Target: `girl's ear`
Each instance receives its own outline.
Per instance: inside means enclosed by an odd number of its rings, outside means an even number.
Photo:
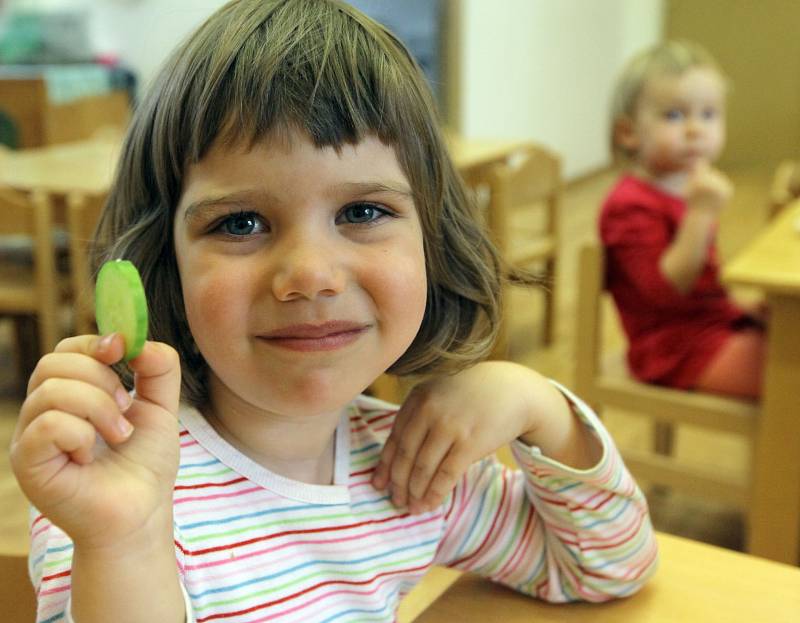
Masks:
[[[634,120],[630,117],[626,115],[619,118],[615,121],[613,133],[614,139],[614,143],[626,152],[631,154],[636,152],[639,146],[639,139],[636,130]]]

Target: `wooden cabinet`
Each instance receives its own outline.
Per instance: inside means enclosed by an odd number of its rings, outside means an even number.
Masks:
[[[16,148],[28,148],[73,141],[89,137],[99,128],[110,125],[123,128],[127,125],[130,114],[128,93],[121,90],[78,98],[62,103],[54,103],[48,93],[47,81],[42,77],[26,77],[20,78],[0,77],[0,112],[11,121],[16,138]]]

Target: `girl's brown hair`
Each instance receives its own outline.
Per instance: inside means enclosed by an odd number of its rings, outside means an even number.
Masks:
[[[173,345],[181,355],[184,400],[199,406],[206,400],[206,363],[195,346],[187,324],[173,242],[173,220],[188,164],[200,161],[213,143],[257,142],[271,133],[302,129],[318,147],[355,144],[371,133],[393,148],[412,188],[423,231],[429,294],[424,319],[415,340],[389,371],[399,375],[457,371],[485,356],[494,342],[500,315],[500,260],[446,151],[430,91],[418,67],[403,45],[386,29],[339,0],[234,0],[217,11],[172,54],[135,113],[110,195],[96,233],[91,262],[95,274],[102,262],[114,258],[131,259],[141,272],[150,307],[150,338]]]

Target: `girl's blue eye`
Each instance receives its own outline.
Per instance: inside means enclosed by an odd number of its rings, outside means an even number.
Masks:
[[[388,211],[374,204],[368,203],[355,203],[344,208],[337,219],[337,223],[343,221],[348,224],[365,224],[374,222],[389,214]]]
[[[260,227],[259,219],[256,214],[249,212],[243,212],[230,215],[220,222],[218,227],[222,232],[231,236],[247,236],[256,233],[256,229]]]
[[[707,120],[713,119],[717,117],[717,111],[712,108],[708,108],[710,109],[705,109],[702,114],[703,118]]]
[[[679,110],[675,109],[671,109],[664,112],[664,118],[670,121],[677,121],[683,119],[683,113]]]

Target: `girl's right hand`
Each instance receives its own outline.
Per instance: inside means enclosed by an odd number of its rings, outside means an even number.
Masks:
[[[171,516],[173,487],[177,472],[179,457],[177,414],[180,389],[180,367],[177,352],[166,344],[148,341],[141,354],[128,363],[135,376],[135,393],[132,399],[110,366],[123,358],[124,341],[120,335],[114,334],[103,339],[98,336],[80,336],[63,340],[54,351],[40,360],[29,381],[27,397],[22,406],[11,446],[11,464],[23,492],[40,511],[69,535],[75,544],[90,548],[102,548],[145,533],[155,521]]]
[[[690,173],[688,180],[686,192],[686,201],[689,209],[704,211],[717,218],[720,212],[729,201],[733,193],[733,186],[727,177],[720,170],[713,168],[706,160],[701,160],[694,167]]]

